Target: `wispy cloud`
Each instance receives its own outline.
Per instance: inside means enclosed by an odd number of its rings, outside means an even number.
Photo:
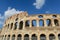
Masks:
[[[45,0],[35,0],[37,1],[32,4],[37,8],[35,9],[38,9],[43,8],[41,7],[45,4]]]
[[[0,12],[0,25],[2,25],[3,26],[5,20],[9,17],[15,14],[17,14],[25,11],[21,11],[14,9],[16,8],[7,7],[9,8],[5,11],[3,17]],[[2,26],[0,26],[0,27],[1,27]]]
[[[17,14],[25,11],[21,11],[17,10],[14,8],[11,9],[11,7],[8,7],[7,11],[6,9],[4,16],[5,14],[5,18],[7,18],[15,14]]]

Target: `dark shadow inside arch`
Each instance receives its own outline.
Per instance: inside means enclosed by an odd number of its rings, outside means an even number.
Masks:
[[[47,26],[51,26],[51,21],[52,20],[48,19],[46,21]]]
[[[23,22],[22,20],[19,24],[19,29],[23,29]]]
[[[28,19],[25,23],[25,27],[29,27],[30,23],[30,21]]]
[[[58,34],[58,40],[60,40],[60,34]]]
[[[54,22],[55,26],[59,26],[58,20],[56,19],[54,19]]]
[[[10,36],[9,34],[7,40],[10,40]]]
[[[14,26],[14,30],[16,30],[18,25],[18,22],[16,22]]]
[[[50,34],[49,36],[49,40],[55,40],[55,35],[54,34]]]
[[[12,40],[15,40],[15,35],[12,35]]]
[[[20,33],[17,37],[17,40],[22,40],[22,35]]]
[[[13,23],[11,23],[11,28],[10,29],[14,28],[13,27]]]
[[[46,40],[46,36],[43,34],[40,35],[40,40]]]
[[[33,40],[37,40],[37,38],[36,34],[33,34],[31,39]]]
[[[29,40],[29,35],[27,34],[24,35],[24,40]]]

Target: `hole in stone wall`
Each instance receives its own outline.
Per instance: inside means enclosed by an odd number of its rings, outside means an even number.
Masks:
[[[30,23],[30,21],[28,19],[25,23],[25,27],[29,27]]]
[[[54,19],[54,22],[55,26],[59,26],[58,20],[56,19]]]
[[[41,18],[39,21],[39,26],[44,26],[44,22]]]
[[[48,19],[46,21],[47,26],[51,26],[51,21],[52,20]]]
[[[22,20],[19,24],[19,29],[22,29],[23,27],[23,22]]]
[[[43,16],[41,15],[37,16],[40,18],[43,18]]]
[[[36,20],[32,20],[32,26],[36,26],[37,24],[36,25]]]

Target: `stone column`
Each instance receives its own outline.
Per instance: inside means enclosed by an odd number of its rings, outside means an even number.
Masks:
[[[3,37],[3,40],[5,39],[5,34]]]
[[[23,29],[25,29],[25,19],[23,22]]]
[[[24,35],[22,35],[22,40],[24,40]]]
[[[58,35],[55,35],[56,39],[55,37],[55,40],[59,40],[58,37]]]
[[[19,21],[18,23],[17,30],[19,30]]]
[[[38,40],[40,40],[40,36],[38,34],[37,39]]]
[[[29,35],[29,40],[31,40],[31,35]]]
[[[32,20],[30,20],[30,27],[32,27]]]
[[[46,40],[49,40],[49,35],[46,35]]]
[[[51,19],[52,26],[55,27],[54,20],[55,19]]]
[[[46,19],[44,19],[44,27],[47,27]]]
[[[15,37],[15,40],[17,40],[17,34]]]
[[[39,27],[39,20],[37,20],[37,27]]]
[[[10,40],[12,40],[12,35],[10,35]]]
[[[8,30],[12,29],[11,28],[11,22],[9,25],[9,29]]]

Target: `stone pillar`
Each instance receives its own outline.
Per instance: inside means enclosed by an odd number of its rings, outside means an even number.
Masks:
[[[15,37],[15,40],[17,40],[17,34]]]
[[[31,35],[29,35],[29,40],[31,40]]]
[[[46,40],[49,40],[49,35],[46,35]]]
[[[55,40],[59,40],[58,37],[58,35],[55,35],[56,39],[55,37]]]
[[[32,20],[30,20],[30,27],[32,27]]]
[[[53,28],[54,26],[55,28],[54,19],[51,19],[52,24]]]
[[[24,35],[22,35],[22,40],[24,40]]]
[[[37,39],[38,40],[40,40],[40,36],[38,34]]]
[[[5,39],[5,34],[3,37],[3,40]]]
[[[12,40],[12,35],[10,35],[10,40]]]
[[[23,22],[23,29],[25,29],[25,19]]]
[[[19,21],[18,23],[17,30],[19,30]]]
[[[44,19],[44,27],[47,27],[46,19]]]
[[[39,27],[39,20],[37,20],[37,27]]]
[[[9,29],[8,30],[12,29],[11,28],[11,22],[9,25]]]

